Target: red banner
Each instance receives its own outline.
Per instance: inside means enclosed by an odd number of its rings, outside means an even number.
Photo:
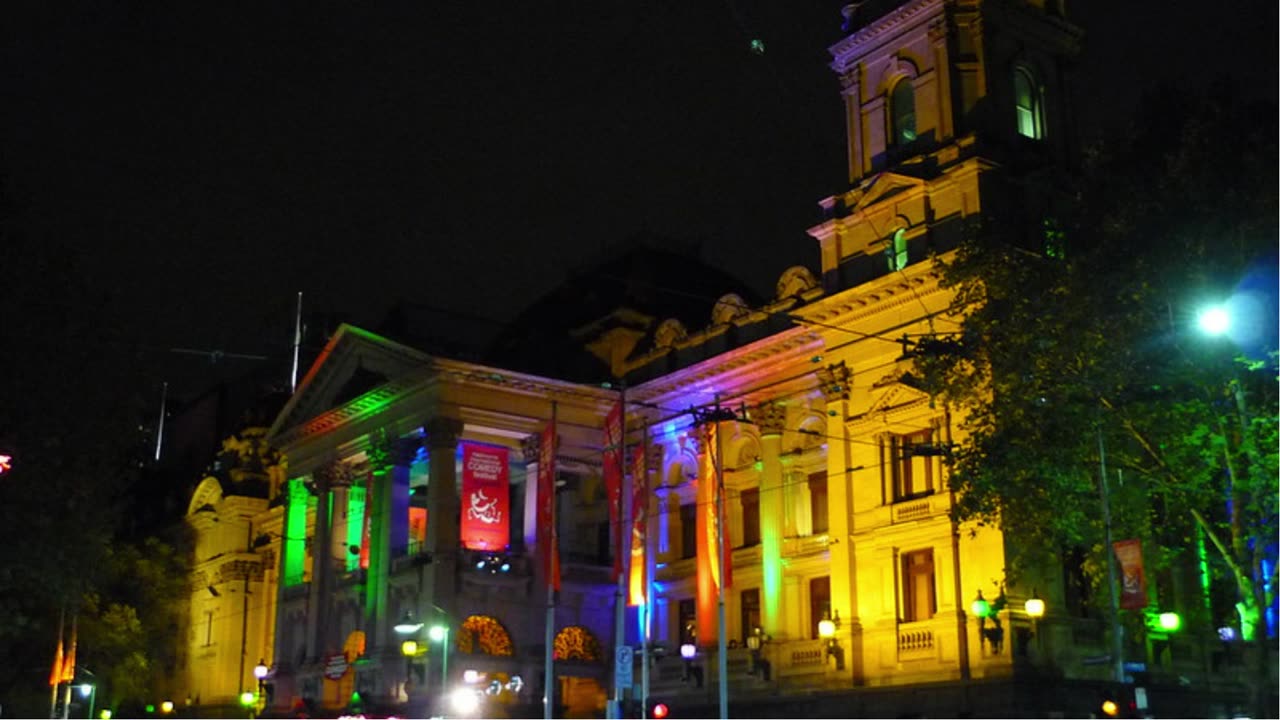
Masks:
[[[463,443],[462,501],[460,535],[462,545],[467,548],[485,550],[505,550],[509,544],[509,483],[508,450],[504,448]]]
[[[648,517],[648,486],[646,470],[645,447],[642,445],[635,448],[632,461],[633,477],[632,482],[633,492],[632,509],[633,517],[630,548],[631,557],[630,561],[628,606],[644,606],[647,601],[646,541]]]
[[[606,416],[604,423],[603,456],[603,478],[607,493],[610,527],[615,547],[612,580],[616,583],[622,571],[624,547],[622,527],[621,504],[623,485],[623,453],[622,440],[623,406],[620,400]]]
[[[1148,603],[1140,539],[1113,542],[1114,551],[1121,570],[1121,582],[1119,606],[1124,609],[1140,609],[1146,607]]]
[[[544,575],[552,587],[558,591],[561,587],[555,515],[555,454],[556,430],[554,420],[540,434],[539,443],[537,481],[537,499],[538,549]]]

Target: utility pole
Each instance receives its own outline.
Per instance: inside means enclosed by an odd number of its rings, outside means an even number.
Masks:
[[[1124,684],[1125,678],[1123,655],[1123,629],[1120,621],[1115,562],[1107,476],[1105,446],[1101,424],[1099,423],[1097,432],[1099,452],[1101,505],[1103,512],[1105,540],[1105,552],[1107,560],[1112,626],[1112,654],[1113,674],[1116,682]]]

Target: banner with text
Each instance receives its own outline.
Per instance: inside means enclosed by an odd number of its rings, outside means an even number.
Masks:
[[[508,449],[504,448],[463,443],[462,505],[460,527],[460,538],[463,546],[470,549],[502,551],[508,547],[510,530]]]

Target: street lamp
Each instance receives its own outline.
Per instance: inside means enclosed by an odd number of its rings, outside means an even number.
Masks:
[[[1025,601],[1024,606],[1025,612],[1032,622],[1032,633],[1036,638],[1037,650],[1039,651],[1042,646],[1038,630],[1038,622],[1044,616],[1046,608],[1044,601],[1038,597],[1038,593],[1033,589],[1031,596]]]
[[[756,625],[746,640],[751,655],[752,665],[750,674],[761,674],[766,682],[770,680],[770,662],[762,657],[762,647],[771,640],[771,637],[763,632],[762,628]]]
[[[434,625],[429,628],[428,635],[431,641],[441,644],[442,649],[441,690],[442,694],[447,686],[447,675],[449,652],[449,644],[448,640],[450,632],[449,627],[444,625]]]
[[[844,654],[836,635],[840,625],[837,609],[834,614],[824,613],[823,619],[818,623],[819,636],[826,641],[826,654],[828,658],[834,658],[836,662],[836,671],[844,671]]]
[[[94,707],[96,698],[96,685],[88,683],[84,683],[79,686],[79,691],[82,697],[89,698],[88,712],[86,718],[93,718]]]
[[[693,666],[693,661],[697,653],[696,645],[687,642],[681,645],[680,653],[684,663],[684,673],[682,679],[685,683],[692,679],[700,689],[703,685],[703,673],[702,668]]]
[[[265,679],[269,672],[269,668],[265,662],[265,659],[260,658],[259,663],[255,666],[253,671],[258,685],[258,700],[257,705],[260,711],[265,708]]]
[[[410,612],[406,611],[394,627],[394,631],[404,639],[401,645],[401,651],[405,658],[405,674],[404,691],[407,698],[411,684],[412,664],[412,658],[418,653],[418,643],[411,637],[421,630],[423,623],[415,620]]]

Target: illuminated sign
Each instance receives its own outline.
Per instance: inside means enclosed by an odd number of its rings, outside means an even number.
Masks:
[[[462,507],[460,525],[460,541],[465,548],[484,550],[503,550],[509,545],[509,477],[508,450],[504,448],[469,444],[463,444]]]

